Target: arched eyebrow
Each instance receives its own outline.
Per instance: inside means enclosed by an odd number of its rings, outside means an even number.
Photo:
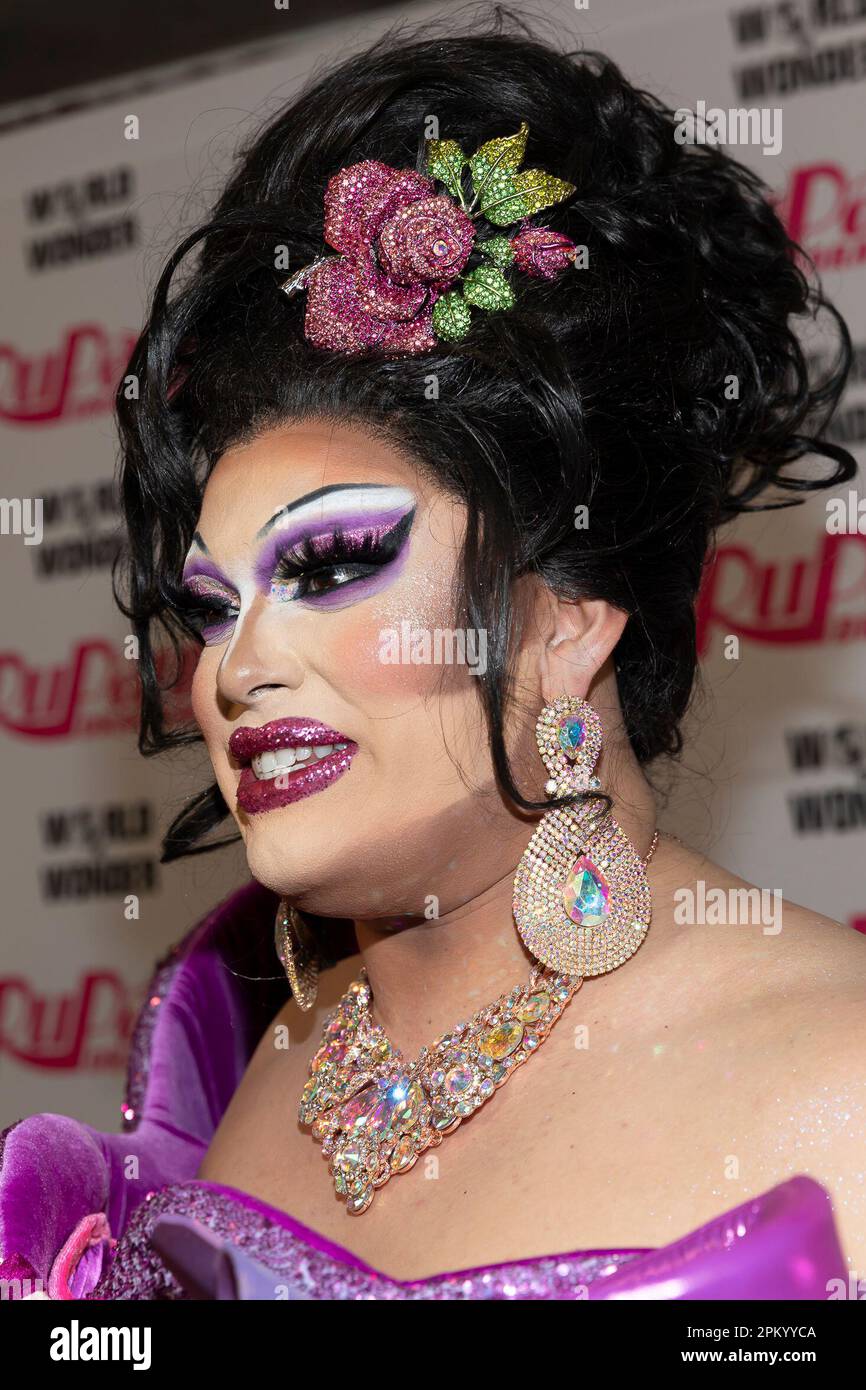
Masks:
[[[304,510],[309,510],[312,504],[329,495],[373,493],[381,498],[381,511],[358,508],[358,516],[352,518],[352,524],[357,525],[377,517],[381,520],[393,513],[398,516],[401,510],[414,514],[416,498],[410,489],[395,484],[358,482],[354,483],[337,483],[321,487],[295,499],[276,511],[255,535],[257,541],[279,526],[282,532],[291,516]],[[210,553],[201,533],[197,530],[192,537],[191,550],[194,545],[209,561],[203,562],[188,554],[184,567],[184,574],[203,571],[220,580],[230,588],[235,588],[210,560]],[[346,517],[338,512],[332,517],[320,517],[320,523],[346,524]],[[384,509],[386,500],[390,505],[386,514]],[[297,526],[303,525],[299,519]],[[187,570],[192,563],[193,569]]]
[[[263,537],[277,524],[292,513],[325,496],[337,492],[348,492],[354,490],[372,491],[379,489],[383,491],[393,490],[393,486],[389,484],[359,483],[338,483],[322,487],[300,497],[280,508],[260,529],[255,535],[257,540]]]

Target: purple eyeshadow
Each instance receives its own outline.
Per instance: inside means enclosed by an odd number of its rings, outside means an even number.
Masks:
[[[293,549],[307,539],[314,548],[317,541],[326,543],[337,529],[350,543],[354,540],[359,541],[365,536],[371,534],[378,536],[387,532],[403,518],[412,507],[378,514],[374,512],[347,514],[329,519],[326,525],[320,523],[315,529],[309,522],[273,529],[256,563],[254,572],[257,584],[262,592],[268,592],[274,571],[282,554]]]
[[[376,593],[387,586],[397,577],[404,567],[407,555],[407,548],[404,542],[403,548],[393,560],[379,567],[375,573],[339,587],[328,593],[313,595],[297,600],[302,604],[319,608],[336,609],[347,607]]]
[[[232,594],[237,597],[234,589],[217,568],[210,561],[195,559],[184,570],[183,587],[196,598],[201,600],[204,607],[211,602],[216,610],[230,602]],[[218,643],[226,640],[231,631],[237,616],[233,614],[222,617],[217,621],[200,627],[202,638],[206,644]]]
[[[329,518],[327,523],[310,523],[274,528],[254,564],[253,573],[258,590],[278,602],[298,602],[308,607],[338,609],[360,601],[390,584],[403,569],[408,552],[408,538],[415,510],[414,506],[380,512],[355,512]],[[203,640],[209,644],[228,640],[237,618],[237,612],[221,615],[218,610],[240,603],[236,588],[209,558],[197,556],[188,560],[183,573],[183,587],[206,608],[211,605],[218,613],[215,621],[199,629]],[[347,568],[354,563],[376,565],[370,574],[360,576],[328,592],[294,595],[304,572],[281,579],[277,577],[280,561],[285,556],[291,563],[291,552],[298,550],[315,564],[320,553],[322,567]],[[397,552],[376,562],[368,547],[378,545],[401,522],[406,522],[406,533],[400,538]],[[338,533],[347,553],[339,560],[331,559],[334,537]],[[351,552],[357,546],[358,560],[353,560]]]
[[[183,570],[182,581],[187,586],[189,580],[202,576],[215,581],[232,593],[235,593],[234,587],[228,579],[213,562],[203,557],[196,557],[187,560]]]

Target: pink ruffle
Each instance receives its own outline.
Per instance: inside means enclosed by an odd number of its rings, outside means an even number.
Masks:
[[[94,1288],[100,1277],[106,1258],[116,1243],[112,1238],[108,1221],[104,1211],[83,1216],[61,1248],[52,1265],[48,1280],[48,1297],[53,1300],[71,1300],[80,1298]]]

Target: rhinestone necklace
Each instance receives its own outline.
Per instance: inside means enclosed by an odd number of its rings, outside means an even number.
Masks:
[[[377,1190],[396,1174],[409,1171],[424,1151],[437,1145],[486,1102],[538,1048],[584,981],[580,976],[558,973],[539,963],[532,968],[528,983],[513,989],[420,1051],[416,1060],[408,1063],[371,1016],[372,990],[364,967],[325,1021],[321,1044],[312,1059],[299,1106],[299,1119],[321,1143],[337,1191],[352,1214],[362,1214],[370,1205]],[[655,834],[644,864],[652,857],[659,835]]]

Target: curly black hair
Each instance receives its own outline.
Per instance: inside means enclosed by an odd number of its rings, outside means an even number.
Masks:
[[[460,603],[466,624],[488,632],[487,672],[479,681],[500,788],[523,810],[548,805],[527,800],[513,781],[502,734],[518,627],[512,600],[514,578],[532,571],[561,596],[598,596],[630,615],[614,657],[626,730],[640,763],[676,753],[696,671],[695,599],[716,527],[745,510],[792,504],[809,489],[836,487],[857,471],[850,453],[822,437],[851,366],[850,336],[778,218],[760,178],[716,146],[677,143],[674,112],[627,80],[611,60],[598,52],[561,53],[498,9],[492,22],[462,35],[397,30],[314,80],[244,150],[209,220],[186,238],[170,258],[156,287],[148,320],[128,366],[141,382],[139,400],[118,391],[122,503],[129,542],[115,580],[116,598],[139,638],[143,692],[139,746],[146,755],[200,737],[194,728],[169,726],[165,702],[194,635],[175,600],[208,471],[227,448],[276,423],[313,416],[362,424],[399,444],[468,508]],[[537,220],[588,247],[588,267],[550,282],[521,276],[514,310],[475,315],[467,338],[416,357],[349,356],[314,348],[303,334],[304,298],[281,295],[274,252],[287,247],[289,267],[301,267],[323,252],[323,193],[333,173],[365,158],[423,171],[429,117],[467,150],[529,123],[526,167],[541,167],[576,186],[572,198]],[[215,783],[188,803],[165,834],[163,860],[192,852],[229,812]],[[837,344],[829,370],[815,382],[791,320],[827,312]],[[807,453],[828,460],[819,476],[790,468]],[[195,246],[199,255],[174,288],[175,271]],[[158,653],[167,636],[173,657],[166,679]],[[574,526],[580,505],[589,506],[589,528]],[[725,398],[731,375],[738,379],[738,399]],[[435,400],[426,388],[432,373],[439,382]]]

